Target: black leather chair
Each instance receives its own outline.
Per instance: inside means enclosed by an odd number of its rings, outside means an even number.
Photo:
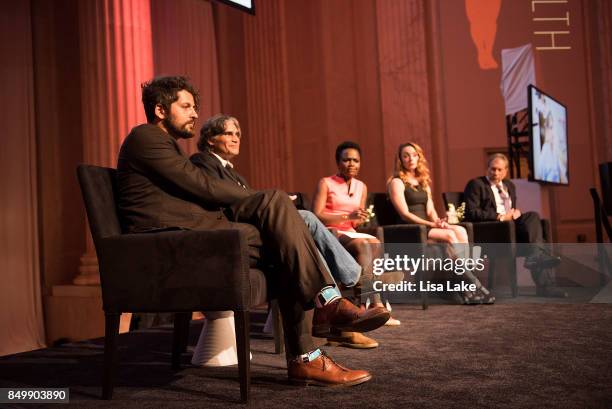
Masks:
[[[410,224],[397,224],[397,214],[386,193],[370,193],[367,202],[368,206],[373,204],[375,216],[371,223],[378,226],[382,230],[381,235],[381,240],[385,245],[385,250],[392,258],[396,249],[394,244],[411,243],[416,245],[410,249],[415,252],[411,256],[418,257],[425,253],[427,242],[427,226]],[[427,292],[420,292],[422,309],[428,309],[428,299]],[[417,283],[422,281],[424,277],[420,269],[416,276]]]
[[[495,286],[495,279],[496,271],[501,265],[505,264],[510,276],[511,291],[513,298],[518,295],[516,263],[517,250],[516,241],[516,231],[514,222],[510,221],[503,222],[495,221],[486,221],[482,222],[471,222],[474,236],[474,244],[477,244],[483,248],[483,254],[487,254],[489,263],[487,286],[491,291]],[[463,192],[443,192],[442,196],[446,209],[451,202],[458,209],[465,201]]]
[[[500,264],[505,263],[510,273],[510,279],[512,296],[516,297],[518,293],[516,263],[516,257],[522,255],[517,251],[516,238],[516,229],[513,221],[507,221],[503,222],[495,221],[486,221],[482,222],[471,222],[473,227],[474,243],[483,247],[484,253],[489,255],[489,264],[488,285],[489,289],[493,289],[495,282],[495,271]],[[453,203],[457,209],[464,201],[464,192],[444,192],[442,195],[446,209],[449,203]],[[551,236],[551,227],[549,219],[541,219],[544,242],[550,242]],[[487,246],[487,243],[495,243],[495,246]]]
[[[250,381],[249,336],[249,308],[266,302],[266,279],[261,271],[250,268],[246,237],[237,230],[177,231],[160,231],[138,234],[123,234],[115,205],[115,169],[80,164],[77,173],[98,258],[105,320],[104,369],[102,398],[112,399],[114,375],[117,365],[117,340],[120,314],[124,312],[175,312],[172,366],[177,369],[180,364],[180,353],[185,347],[185,339],[192,311],[219,311],[232,310],[235,316],[236,338],[238,354],[241,400],[246,403],[249,398]]]

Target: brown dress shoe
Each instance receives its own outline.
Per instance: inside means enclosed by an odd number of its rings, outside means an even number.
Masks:
[[[340,332],[327,337],[327,345],[332,346],[340,346],[349,348],[360,349],[370,349],[378,347],[379,343],[375,340],[357,332]]]
[[[324,353],[316,359],[307,363],[295,361],[288,362],[288,372],[289,380],[293,383],[304,385],[311,385],[332,387],[357,385],[365,382],[371,379],[372,375],[368,372],[363,370],[350,370],[336,363]]]
[[[314,313],[312,335],[316,337],[326,337],[330,335],[332,330],[339,331],[367,332],[378,328],[383,325],[390,318],[390,313],[383,307],[379,307],[367,309],[360,309],[346,299],[342,298],[320,308],[316,308]]]

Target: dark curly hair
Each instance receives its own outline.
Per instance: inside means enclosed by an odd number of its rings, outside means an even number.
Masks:
[[[360,155],[362,154],[360,146],[356,142],[348,141],[344,141],[337,146],[335,154],[336,163],[340,162],[340,160],[342,153],[345,149],[354,149],[358,151]]]
[[[189,82],[188,78],[181,76],[168,76],[164,77],[159,77],[155,78],[150,81],[141,84],[142,92],[142,100],[147,120],[150,124],[156,120],[155,112],[155,108],[158,104],[162,106],[165,112],[169,112],[171,104],[178,100],[178,92],[184,90],[193,95],[196,109],[199,107],[199,93]]]

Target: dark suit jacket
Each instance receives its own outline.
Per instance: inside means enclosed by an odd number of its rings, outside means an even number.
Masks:
[[[128,232],[138,232],[175,227],[193,229],[231,227],[220,209],[233,203],[239,198],[246,198],[250,194],[238,185],[210,177],[189,161],[187,157],[183,156],[175,139],[158,127],[150,124],[136,126],[123,142],[119,155],[117,167],[117,190],[119,194],[117,201],[123,225]]]
[[[230,183],[239,187],[239,183],[244,186],[243,190],[246,190],[250,194],[257,192],[250,188],[246,180],[234,170],[231,171],[227,169],[222,165],[221,161],[208,151],[204,152],[198,152],[189,157],[192,163],[204,171],[209,176],[213,178],[217,178]]]
[[[465,217],[467,221],[493,221],[497,220],[496,202],[489,182],[486,177],[482,176],[471,180],[466,186],[464,192],[464,199],[466,204]],[[512,207],[516,208],[516,190],[514,185],[509,179],[501,181],[508,191],[512,202]]]

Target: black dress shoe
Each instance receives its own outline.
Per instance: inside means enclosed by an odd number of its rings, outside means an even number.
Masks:
[[[539,255],[541,256],[532,257],[525,259],[524,267],[530,270],[538,269],[537,270],[552,268],[557,266],[560,264],[561,258],[557,256],[547,255]]]

